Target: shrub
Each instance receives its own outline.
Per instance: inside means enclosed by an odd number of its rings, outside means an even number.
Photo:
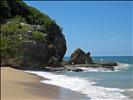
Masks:
[[[16,53],[18,53],[17,51],[20,43],[25,39],[25,33],[27,32],[28,28],[28,26],[26,25],[20,25],[22,24],[15,21],[11,21],[11,22],[6,23],[8,24],[1,25],[1,39],[0,43],[1,49],[0,47],[1,51],[1,56],[2,58],[6,58],[14,57],[19,54]]]
[[[25,18],[22,17],[17,15],[17,16],[14,17],[9,20],[9,22],[12,21],[16,22],[19,23],[17,22],[25,23],[26,23],[26,22]]]
[[[42,41],[46,42],[46,38],[44,36],[42,32],[40,32],[36,31],[32,33],[32,38],[37,41],[44,42]]]

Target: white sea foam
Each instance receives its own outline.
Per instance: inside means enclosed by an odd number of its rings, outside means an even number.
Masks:
[[[130,68],[128,67],[131,66],[130,64],[122,63],[118,63],[117,67],[116,65],[115,67],[115,71],[119,71],[122,70]]]
[[[69,89],[73,91],[75,91],[85,94],[89,97],[92,99],[90,100],[130,100],[127,97],[120,93],[124,91],[124,90],[117,88],[107,88],[99,86],[93,85],[96,84],[95,82],[91,81],[81,78],[72,76],[73,77],[70,77],[66,75],[62,75],[54,74],[50,72],[45,72],[31,71],[27,71],[25,72],[36,74],[36,75],[50,79],[51,80],[46,80],[40,81],[44,83],[58,86]]]
[[[85,72],[112,72],[110,69],[106,68],[98,67],[100,68],[93,68],[81,67],[77,67],[83,70]]]
[[[114,66],[114,71],[110,70],[112,69],[100,67],[95,68],[91,67],[90,68],[86,67],[77,67],[83,70],[85,72],[113,72],[120,71],[126,69],[130,68],[128,67],[131,66],[130,64],[120,63],[119,62],[117,66]]]

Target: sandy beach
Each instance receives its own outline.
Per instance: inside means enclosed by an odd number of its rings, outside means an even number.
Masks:
[[[1,70],[1,99],[4,100],[70,100],[68,99],[75,100],[88,100],[88,99],[85,95],[75,92],[62,88],[55,86],[50,85],[41,83],[40,80],[42,80],[42,78],[31,74],[29,74],[21,70],[14,69],[9,67],[2,67]]]

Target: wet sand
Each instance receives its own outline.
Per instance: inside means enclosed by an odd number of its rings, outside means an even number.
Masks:
[[[21,70],[14,69],[9,67],[2,67],[1,70],[1,100],[88,100],[90,99],[86,97],[86,95],[66,89],[59,87],[47,84],[41,83],[42,78],[35,75],[30,74],[25,72]]]

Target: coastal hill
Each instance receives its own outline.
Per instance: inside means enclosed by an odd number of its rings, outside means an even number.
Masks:
[[[1,0],[0,6],[1,12],[1,22],[0,20],[1,28],[1,66],[5,66],[7,65],[14,66],[17,68],[25,69],[34,67],[35,69],[40,67],[51,66],[51,67],[56,66],[60,66],[60,64],[63,58],[67,48],[66,45],[66,41],[64,36],[62,32],[62,28],[52,19],[47,15],[41,12],[35,8],[29,6],[21,0]]]

